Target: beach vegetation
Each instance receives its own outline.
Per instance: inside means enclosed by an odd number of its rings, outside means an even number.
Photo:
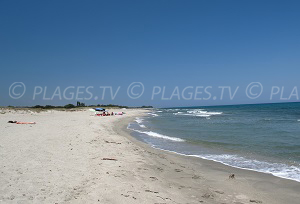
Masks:
[[[68,104],[63,107],[67,109],[75,108],[76,106],[72,104]]]

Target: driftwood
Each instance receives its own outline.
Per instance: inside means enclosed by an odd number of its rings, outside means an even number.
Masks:
[[[116,144],[120,144],[122,143],[116,142],[107,141],[105,140],[106,143],[112,143]]]
[[[110,160],[117,161],[117,159],[111,158],[102,158],[102,160]]]

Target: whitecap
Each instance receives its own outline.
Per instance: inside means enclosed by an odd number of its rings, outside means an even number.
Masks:
[[[153,113],[149,113],[148,114],[153,116],[151,117],[156,117],[160,115]]]
[[[190,110],[186,111],[186,113],[181,112],[173,113],[175,115],[182,115],[191,116],[204,117],[208,117],[216,115],[220,115],[224,113],[222,112],[210,112],[203,109],[193,109],[195,110]]]
[[[172,137],[161,134],[155,132],[149,131],[143,131],[132,129],[131,130],[144,134],[145,134],[149,136],[162,139],[169,140],[177,142],[183,142],[186,141],[180,138]],[[130,129],[129,126],[128,129]]]
[[[135,121],[136,121],[141,128],[146,128],[146,126],[142,124],[143,120],[143,119],[137,117]]]

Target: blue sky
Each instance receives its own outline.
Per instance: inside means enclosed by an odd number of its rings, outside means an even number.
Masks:
[[[45,104],[60,105],[77,102],[75,98],[70,100],[60,99],[59,94],[52,97],[58,85],[61,92],[70,86],[92,86],[93,99],[81,100],[87,104],[106,104],[110,103],[126,105],[153,105],[157,107],[232,104],[298,101],[295,95],[289,98],[294,86],[299,86],[300,64],[300,23],[299,1],[186,1],[152,1],[0,1],[0,65],[1,69],[0,84],[0,105],[28,105]],[[180,92],[187,86],[192,86],[191,90],[193,94],[196,86],[211,87],[211,95],[216,96],[216,100],[184,100],[180,97],[170,97],[176,86]],[[133,82],[143,82],[145,92],[139,99],[130,99],[127,94],[127,87]],[[252,82],[260,82],[263,86],[263,91],[260,97],[251,99],[245,95],[245,88]],[[9,94],[9,87],[15,82],[23,82],[26,86],[26,92],[20,99],[12,99]],[[220,86],[240,87],[232,100],[227,95],[220,100]],[[114,91],[121,87],[115,98],[111,98],[107,91],[102,101],[102,92],[99,86],[111,86]],[[167,100],[162,100],[161,94],[156,94],[152,101],[153,86],[165,87]],[[275,95],[270,101],[271,86],[278,86],[287,100],[280,99],[280,94]],[[33,100],[34,86],[42,87],[44,91]],[[133,92],[137,93],[140,89],[136,88]],[[45,100],[44,93],[49,99]],[[15,92],[21,91],[16,88]],[[84,92],[83,96],[89,95]]]

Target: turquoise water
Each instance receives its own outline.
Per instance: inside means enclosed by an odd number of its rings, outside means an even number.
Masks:
[[[150,113],[145,117],[136,119],[134,123],[129,124],[128,128],[134,130],[134,136],[154,147],[196,157],[217,161],[231,166],[263,172],[272,174],[279,177],[295,180],[300,182],[300,103],[282,103],[278,104],[237,105],[227,106],[191,107],[157,109]]]

